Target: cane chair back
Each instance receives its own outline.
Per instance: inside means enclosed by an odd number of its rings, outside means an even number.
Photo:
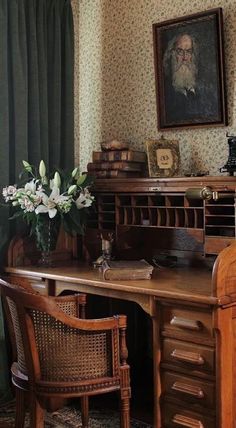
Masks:
[[[126,317],[122,315],[96,320],[87,320],[76,317],[71,308],[65,302],[70,296],[65,297],[63,303],[58,304],[57,298],[42,296],[10,285],[2,282],[2,293],[8,305],[11,316],[18,318],[19,326],[16,341],[21,337],[21,346],[24,352],[32,404],[31,409],[31,427],[43,428],[43,404],[45,397],[57,398],[82,397],[82,417],[83,427],[88,427],[87,396],[118,390],[120,394],[121,404],[121,427],[126,428],[130,427],[129,416],[130,382],[129,373],[129,367],[127,363],[127,351],[125,338],[126,324]]]
[[[25,356],[24,349],[17,310],[14,301],[9,300],[6,305],[6,300],[3,292],[3,302],[4,308],[6,315],[10,338],[12,346],[13,356],[13,360],[17,362],[19,370],[24,374],[27,375],[28,373],[25,361]],[[49,297],[62,311],[69,315],[77,317],[85,318],[86,294],[75,294],[73,295],[64,296],[56,297]],[[27,283],[21,283],[20,285],[8,284],[8,287],[25,290],[27,293],[35,295],[41,295],[36,291]],[[6,284],[0,278],[0,286]]]

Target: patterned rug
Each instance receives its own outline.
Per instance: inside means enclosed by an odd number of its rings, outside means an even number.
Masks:
[[[70,407],[65,407],[61,410],[56,412],[51,413],[47,413],[45,419],[45,428],[77,428],[82,427],[80,412],[74,408]],[[113,411],[107,410],[103,411],[93,410],[89,411],[90,419],[89,428],[120,428],[119,417],[119,413]],[[0,428],[14,428],[14,421],[15,407],[14,402],[11,402],[0,406]],[[151,425],[145,423],[132,418],[131,421],[131,428],[151,428]],[[27,415],[24,428],[30,428],[28,415]]]

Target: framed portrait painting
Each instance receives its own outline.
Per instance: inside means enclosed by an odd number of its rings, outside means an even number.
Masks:
[[[227,116],[224,63],[223,38],[223,24],[222,9],[218,8],[153,25],[155,70],[156,89],[157,97],[158,129],[165,130],[176,128],[204,126],[214,126],[227,125]]]

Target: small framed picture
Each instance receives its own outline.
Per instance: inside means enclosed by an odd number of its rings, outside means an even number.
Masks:
[[[157,102],[158,130],[165,130],[179,128],[227,125],[227,111],[225,85],[225,74],[223,40],[223,19],[221,7],[203,12],[159,23],[153,25],[155,72]]]
[[[180,158],[179,145],[178,141],[168,140],[162,138],[158,141],[146,141],[148,163],[149,177],[172,177],[178,175],[179,170],[180,166]]]

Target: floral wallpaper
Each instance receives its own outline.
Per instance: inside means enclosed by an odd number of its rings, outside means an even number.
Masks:
[[[74,14],[75,40],[75,161],[81,165],[81,170],[86,170],[86,165],[91,160],[92,150],[99,150],[101,142],[116,138],[130,141],[130,147],[145,151],[145,140],[159,139],[162,135],[157,129],[156,103],[153,49],[152,24],[170,19],[219,7],[223,7],[227,95],[228,101],[229,126],[165,131],[164,138],[179,140],[181,157],[181,174],[195,170],[208,170],[211,175],[220,175],[219,168],[224,165],[228,157],[228,146],[225,132],[236,135],[236,65],[236,0],[195,0],[191,2],[187,0],[121,0],[71,0]]]

